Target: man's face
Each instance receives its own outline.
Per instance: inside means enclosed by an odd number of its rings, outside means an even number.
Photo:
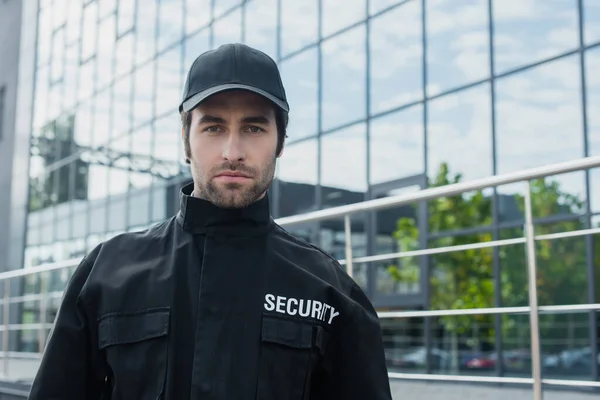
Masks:
[[[263,97],[247,91],[228,91],[211,96],[192,111],[189,139],[190,143],[190,158],[192,174],[194,181],[194,196],[208,200],[221,208],[243,208],[262,198],[273,180],[276,160],[282,154],[276,154],[277,142],[277,129],[273,105]]]

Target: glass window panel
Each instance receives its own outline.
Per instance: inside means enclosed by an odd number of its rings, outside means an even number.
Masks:
[[[154,140],[152,128],[149,124],[143,127],[143,128],[136,130],[130,138],[131,150],[130,158],[126,166],[134,171],[129,175],[129,187],[133,190],[135,190],[149,186],[152,181],[151,173],[153,169],[152,150]]]
[[[70,43],[77,42],[81,35],[81,20],[83,12],[83,2],[79,1],[69,1],[68,5],[67,30],[67,41],[70,45]]]
[[[115,36],[111,33],[115,31],[116,20],[114,16],[110,16],[102,21],[99,30],[105,34],[99,35],[98,42],[98,51],[97,66],[98,70],[97,77],[97,87],[102,88],[108,85],[112,81],[113,59],[115,55]]]
[[[106,89],[97,95],[95,99],[93,119],[88,117],[87,108],[79,111],[76,119],[77,125],[76,136],[80,145],[87,145],[92,144],[95,146],[106,143],[110,137],[111,105],[111,101],[112,89]]]
[[[64,104],[67,109],[71,108],[77,103],[77,84],[79,65],[79,49],[78,45],[70,45],[66,50],[65,60],[64,83]]]
[[[82,62],[86,61],[96,53],[96,42],[98,26],[97,21],[98,23],[98,6],[97,1],[86,5],[83,11],[83,20],[82,24],[83,32],[81,33],[82,43],[81,58]]]
[[[160,21],[158,48],[159,51],[181,39],[183,35],[183,0],[162,0],[161,2],[159,15]]]
[[[583,0],[584,8],[583,7],[584,25],[584,39],[586,44],[589,44],[600,41],[600,26],[597,21],[600,21],[600,3],[594,0]]]
[[[450,176],[461,175],[461,181],[470,181],[474,179],[493,175],[492,162],[491,105],[490,85],[486,83],[473,88],[458,92],[438,98],[429,102],[428,117],[428,174],[431,179],[435,179],[444,164],[448,165]]]
[[[152,206],[152,214],[150,222],[158,222],[163,220],[173,215],[173,214],[169,212],[171,210],[167,210],[167,195],[171,193],[167,191],[166,185],[161,185],[152,187],[151,197],[152,201],[151,208]]]
[[[118,3],[118,36],[120,36],[132,29],[134,25],[135,7],[136,0],[119,0]]]
[[[76,209],[73,213],[71,220],[72,230],[72,236],[76,238],[83,238],[87,235],[88,231],[88,223],[87,202],[80,202],[74,205]]]
[[[292,1],[280,2],[281,6],[281,50],[283,56],[300,49],[310,44],[316,43],[318,39],[318,0],[307,0],[305,1]]]
[[[572,56],[497,80],[497,129],[498,173],[502,173],[575,159],[583,156],[583,144],[579,60],[578,56]]]
[[[423,117],[423,105],[418,105],[371,120],[370,139],[370,162],[371,184],[376,184],[424,173],[424,140]]]
[[[322,207],[327,208],[339,205],[348,204],[364,200],[364,194],[367,188],[366,161],[367,157],[366,150],[366,143],[365,124],[360,123],[322,137],[321,164]]]
[[[41,11],[39,16],[38,33],[38,44],[37,48],[38,58],[38,66],[43,66],[48,65],[51,51],[52,27],[52,14],[51,9],[46,9]]]
[[[161,55],[157,60],[158,64],[156,98],[156,115],[160,115],[177,109],[180,102],[183,84],[182,80],[183,76],[181,66],[182,61],[181,56],[182,47],[179,45]]]
[[[135,127],[153,118],[153,112],[154,100],[153,102],[155,75],[155,61],[150,61],[150,62],[137,69],[134,75],[135,82],[134,103],[133,116],[134,120],[133,125]]]
[[[365,26],[361,25],[341,35],[328,40],[323,43],[323,81],[322,85],[323,95],[323,103],[321,109],[323,125],[323,129],[327,130],[365,117],[365,100],[366,96],[365,73]]]
[[[112,115],[111,136],[112,138],[121,136],[129,131],[131,127],[131,118],[132,98],[131,86],[132,76],[128,75],[114,83],[114,87],[112,111]],[[95,143],[99,143],[97,139]]]
[[[196,58],[201,54],[208,50],[209,50],[209,29],[205,29],[191,37],[187,39],[184,43],[185,49],[184,48],[185,54],[184,67],[187,72]]]
[[[402,0],[369,0],[369,14],[372,15],[399,4],[405,2]],[[420,3],[422,0],[410,0],[416,3]]]
[[[100,15],[101,17],[113,12],[116,10],[117,0],[99,0],[100,4]],[[141,8],[143,7],[137,7],[139,8],[137,9]],[[73,2],[72,0],[70,1]]]
[[[52,7],[53,13],[53,28],[55,29],[64,24],[66,19],[66,15],[65,11],[67,8],[67,4],[68,0],[54,0]]]
[[[134,55],[134,37],[132,32],[127,35],[120,37],[116,44],[116,51],[115,55],[116,59],[116,65],[115,76],[118,77],[130,72],[133,67]]]
[[[493,0],[495,66],[498,73],[555,56],[578,47],[578,26],[577,1],[552,0],[548,1]]]
[[[245,3],[245,43],[251,46],[259,49],[267,54],[275,60],[277,60],[277,0],[256,0]]]
[[[87,100],[79,104],[79,105],[75,111],[75,131],[74,133],[75,141],[78,146],[87,147],[92,143],[92,131],[100,129],[102,124],[98,127],[92,107],[91,100]],[[96,113],[101,113],[103,103],[102,100],[104,100],[104,104],[109,104],[106,92],[103,92],[97,97],[95,106],[96,110]]]
[[[600,110],[600,74],[597,72],[600,71],[600,48],[586,51],[586,68],[587,108],[588,130],[589,149],[590,155],[600,155],[600,112],[597,111]]]
[[[234,7],[239,6],[242,1],[243,0],[219,0],[214,2],[214,14],[216,18],[217,18],[225,13]]]
[[[90,165],[89,178],[90,182],[93,182],[93,185],[90,185],[88,189],[88,198],[91,200],[103,198],[108,195],[108,168],[102,165],[97,165],[94,164]],[[98,206],[95,202],[90,205],[91,210]]]
[[[600,156],[600,114],[596,111],[600,109],[600,75],[595,71],[600,71],[600,49],[593,49],[586,52],[586,72],[587,104],[588,134],[589,155],[593,156]],[[590,178],[591,202],[592,211],[596,212],[600,212],[600,169],[596,169],[591,172]]]
[[[351,1],[341,0],[330,0],[321,2],[322,12],[322,34],[324,38],[342,29],[365,19],[366,14],[365,0],[355,0]]]
[[[122,231],[126,229],[127,216],[127,198],[124,196],[120,196],[111,199],[109,203],[109,224],[108,228],[110,232]]]
[[[289,141],[292,141],[317,134],[318,130],[318,57],[317,48],[312,48],[285,60],[281,65],[280,69],[291,111],[291,116],[288,127]]]
[[[428,69],[428,95],[432,96],[446,90],[483,79],[489,76],[490,72],[489,59],[489,43],[488,0],[460,0],[449,3],[443,0],[428,0],[426,14],[428,19],[427,23]]]
[[[241,8],[238,8],[215,22],[213,26],[213,47],[216,48],[223,44],[234,42],[241,42],[241,31],[242,21]]]
[[[189,34],[205,26],[210,22],[211,16],[211,0],[186,0],[186,13],[185,18],[186,30],[186,34]]]
[[[413,1],[407,3],[371,20],[371,33],[370,37],[371,65],[370,73],[371,85],[371,113],[376,113],[423,99],[423,61],[421,4]]]
[[[131,160],[127,157],[130,147],[131,139],[131,135],[122,135],[124,136],[111,141],[107,149],[100,151],[98,155],[107,161],[113,163],[113,165],[109,170],[108,182],[109,186],[108,193],[112,196],[127,192],[129,188],[129,172],[128,170],[131,166]]]
[[[155,161],[154,167],[155,173],[155,177],[160,181],[159,177],[167,179],[178,174],[180,160],[184,159],[183,154],[183,148],[181,136],[181,120],[178,113],[173,113],[155,121],[155,139],[153,147],[151,151]]]
[[[136,48],[136,64],[138,65],[152,58],[156,52],[156,41],[155,39],[157,27],[157,23],[158,1],[153,0],[151,1],[146,1],[143,7],[138,7],[136,26],[136,33],[137,37]]]
[[[315,188],[318,182],[318,143],[316,138],[296,143],[287,145],[282,156],[278,161],[277,170],[277,178],[279,181],[279,217],[299,214],[315,210]]]
[[[62,84],[55,84],[51,86],[49,94],[49,101],[47,106],[48,108],[48,115],[49,119],[53,119],[57,117],[62,108]]]
[[[39,129],[43,125],[44,125],[47,119],[47,108],[41,105],[47,105],[49,94],[49,67],[41,67],[37,72],[35,90],[36,92],[34,100],[35,104],[34,103],[35,112],[33,116],[35,129]]]
[[[94,76],[95,63],[92,60],[88,60],[85,64],[81,65],[79,69],[79,78],[78,97],[79,101],[89,98],[93,93],[95,87]]]
[[[51,77],[51,81],[54,82],[61,80],[63,78],[64,70],[65,42],[65,28],[61,28],[54,32],[52,39],[53,43],[52,50],[52,54]]]
[[[150,198],[149,194],[151,189],[149,188],[142,189],[133,190],[128,200],[128,227],[147,224],[150,222],[149,214]]]

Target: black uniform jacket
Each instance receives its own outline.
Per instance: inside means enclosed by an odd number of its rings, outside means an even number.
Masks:
[[[30,400],[88,400],[95,399],[158,400],[210,399],[219,400],[343,400],[387,400],[391,398],[378,317],[367,297],[336,261],[319,249],[288,234],[270,218],[268,196],[243,210],[224,210],[191,195],[191,184],[182,190],[180,213],[169,220],[142,232],[121,234],[99,245],[84,258],[69,281],[30,394]]]

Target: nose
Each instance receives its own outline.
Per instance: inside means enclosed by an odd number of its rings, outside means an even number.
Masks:
[[[230,134],[227,140],[224,145],[223,154],[223,158],[231,162],[237,162],[241,161],[245,158],[245,154],[242,143],[240,139],[239,135],[234,134]]]

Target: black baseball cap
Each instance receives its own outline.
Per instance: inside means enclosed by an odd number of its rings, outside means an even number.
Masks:
[[[210,96],[224,91],[238,89],[251,91],[265,97],[285,112],[289,112],[289,107],[278,67],[273,59],[261,51],[240,43],[223,44],[216,49],[205,52],[198,56],[191,66],[186,79],[182,101],[179,107],[179,111],[189,112]]]

